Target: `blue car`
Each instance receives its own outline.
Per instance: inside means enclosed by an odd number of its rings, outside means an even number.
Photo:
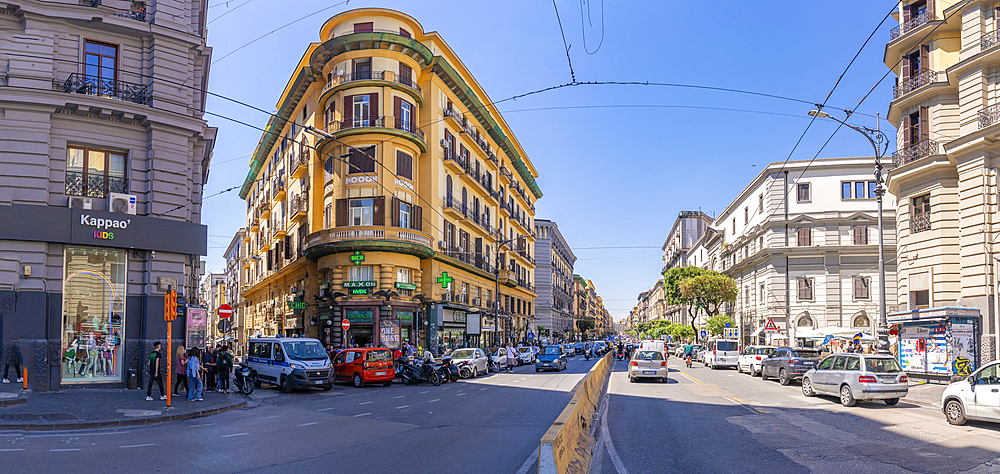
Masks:
[[[535,364],[536,373],[542,370],[554,370],[559,371],[567,369],[567,356],[562,347],[558,345],[549,345],[544,348],[537,356]]]

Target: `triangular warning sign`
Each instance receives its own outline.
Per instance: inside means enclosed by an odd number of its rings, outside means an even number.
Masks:
[[[771,331],[777,331],[779,330],[773,320],[769,318],[766,323],[764,327],[764,330]]]

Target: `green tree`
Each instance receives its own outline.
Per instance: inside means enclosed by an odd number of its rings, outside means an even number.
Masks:
[[[585,333],[590,330],[595,328],[595,322],[593,318],[581,318],[576,321],[576,326],[580,333]]]
[[[726,327],[735,327],[735,322],[732,316],[726,315],[716,315],[709,318],[706,322],[706,327],[709,333],[713,335],[721,335]]]
[[[735,302],[738,294],[738,289],[734,280],[727,276],[714,272],[708,272],[701,275],[683,279],[680,284],[682,296],[687,301],[692,302],[698,307],[704,309],[709,318],[719,314],[722,304]],[[694,314],[691,319],[691,326],[695,333],[698,341]]]
[[[695,332],[693,328],[689,326],[682,324],[674,324],[670,329],[670,334],[674,339],[678,341],[690,338],[694,336]]]
[[[677,305],[682,306],[687,310],[687,314],[691,316],[691,328],[695,331],[695,321],[697,317],[695,310],[698,303],[694,300],[685,296],[681,290],[681,284],[684,280],[713,272],[691,265],[686,266],[670,268],[664,275],[664,296],[665,302],[669,305]]]

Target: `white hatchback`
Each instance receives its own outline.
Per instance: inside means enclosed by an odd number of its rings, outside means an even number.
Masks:
[[[942,410],[948,422],[954,425],[963,425],[968,419],[985,421],[1000,422],[1000,362],[994,362],[983,367],[964,379],[951,383],[942,394]]]
[[[737,370],[742,373],[748,373],[753,376],[759,375],[762,363],[776,348],[775,346],[756,345],[752,345],[746,347],[741,353],[738,360]]]

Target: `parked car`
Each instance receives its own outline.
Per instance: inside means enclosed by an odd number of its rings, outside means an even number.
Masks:
[[[654,378],[663,383],[667,382],[668,370],[666,360],[662,351],[658,350],[649,350],[640,348],[635,351],[630,361],[628,368],[629,381],[634,383],[636,378]]]
[[[497,349],[494,353],[490,355],[490,361],[493,362],[492,369],[497,372],[501,371],[506,370],[507,366],[507,357],[506,348],[502,347]]]
[[[853,406],[857,400],[882,400],[888,405],[894,405],[908,393],[908,379],[897,361],[892,356],[868,354],[852,354],[843,353],[827,356],[812,369],[806,372],[802,379],[802,391],[805,396],[813,396],[817,394],[839,395],[841,404],[847,407]]]
[[[311,338],[299,338],[267,337],[265,338],[253,338],[248,341],[248,352],[247,363],[251,370],[251,377],[259,388],[261,381],[273,383],[279,386],[282,391],[286,393],[298,388],[319,387],[329,391],[333,386],[333,365],[319,340]]]
[[[733,367],[737,366],[739,357],[739,341],[733,340],[719,339],[711,341],[706,349],[704,358],[705,364],[714,370],[720,367]]]
[[[393,354],[391,350],[386,348],[354,348],[342,351],[335,357],[333,363],[335,374],[335,380],[353,382],[354,386],[359,388],[369,383],[382,383],[385,387],[390,387],[395,376]]]
[[[536,373],[542,370],[553,370],[560,371],[567,368],[567,356],[564,348],[557,345],[549,345],[544,348],[537,357],[535,364]]]
[[[518,358],[522,364],[533,364],[535,360],[535,353],[532,347],[517,347],[518,354]]]
[[[453,351],[451,355],[454,364],[461,369],[462,365],[468,364],[471,370],[467,375],[474,377],[480,375],[484,375],[488,373],[488,359],[486,354],[482,349],[476,348],[461,348]]]
[[[1000,360],[984,366],[964,379],[953,382],[946,388],[942,395],[942,410],[948,423],[955,425],[962,425],[968,420],[975,420],[995,422],[1000,422]]]
[[[582,355],[584,352],[586,348],[586,343],[582,342],[578,342],[573,345],[575,355]]]
[[[695,361],[705,363],[704,355],[705,357],[706,346],[699,345],[693,348],[693,358]]]
[[[770,377],[777,377],[782,385],[787,385],[796,379],[801,379],[806,372],[812,369],[820,359],[820,354],[817,350],[801,348],[781,347],[775,350],[768,358],[763,360],[761,366],[761,380],[766,380]]]
[[[745,348],[741,353],[738,360],[737,368],[740,373],[746,372],[753,376],[760,375],[762,361],[768,357],[777,348],[773,346],[752,345]]]

